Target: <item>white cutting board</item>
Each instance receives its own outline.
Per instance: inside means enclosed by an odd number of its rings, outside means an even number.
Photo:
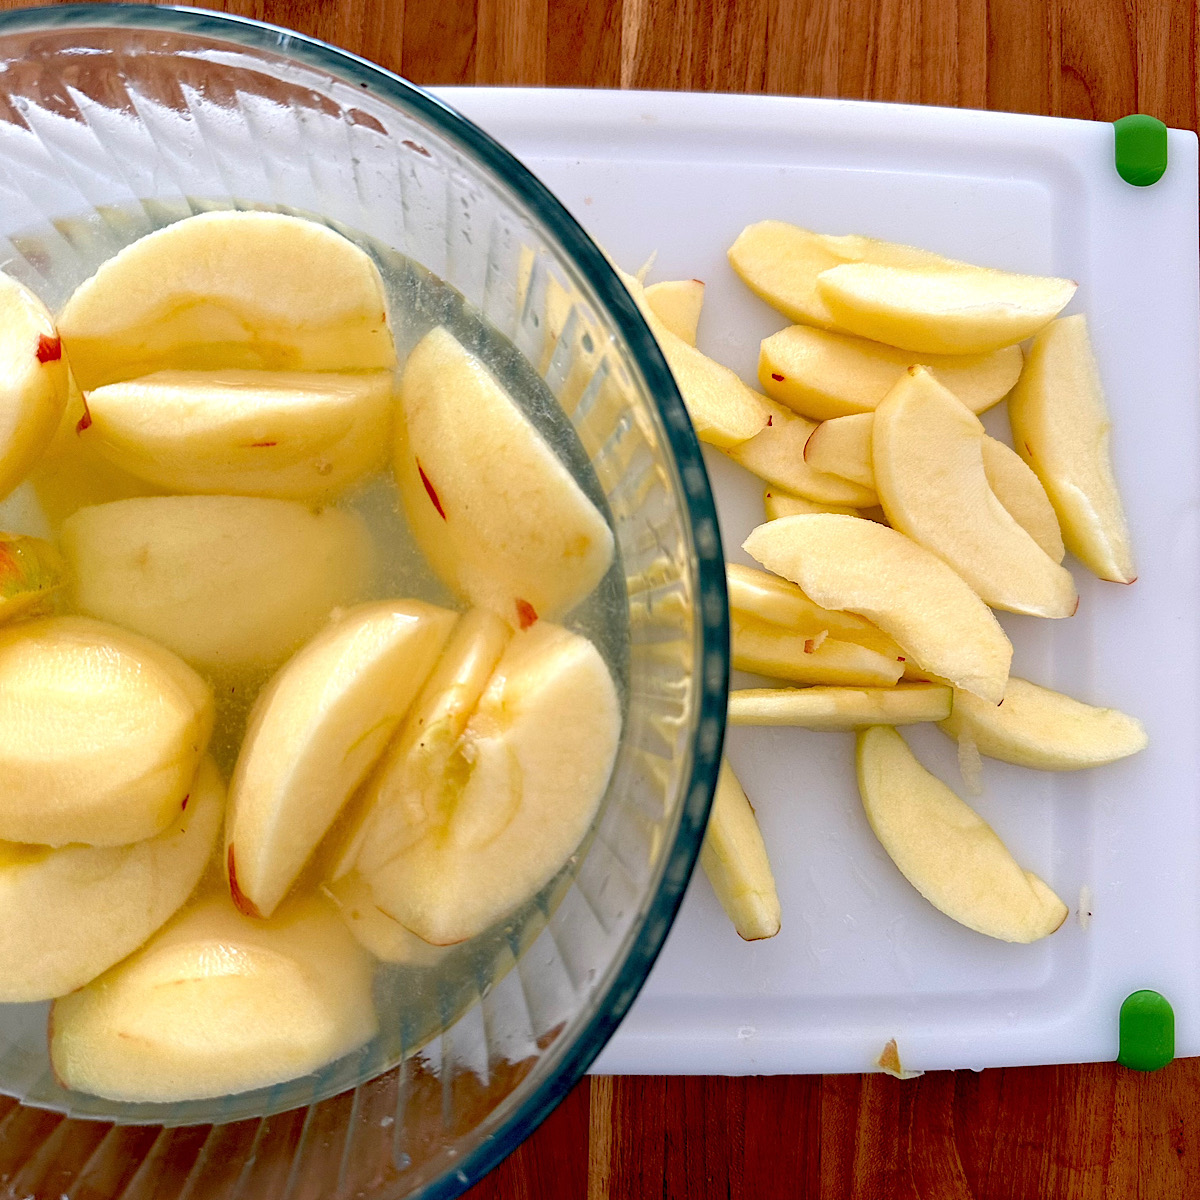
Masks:
[[[579,91],[443,89],[438,94],[499,139],[547,183],[591,234],[630,271],[658,252],[651,280],[697,276],[708,283],[698,345],[753,382],[759,340],[788,322],[750,294],[728,267],[724,252],[747,222],[776,217],[829,233],[863,233],[999,268],[1072,277],[1081,285],[1070,310],[1087,312],[1113,416],[1116,466],[1135,540],[1140,577],[1132,588],[1098,582],[1071,561],[1082,599],[1077,617],[1057,622],[1002,616],[1015,646],[1014,673],[1142,718],[1152,741],[1144,754],[1102,770],[1054,776],[984,759],[984,795],[971,800],[1024,864],[1048,880],[1073,910],[1060,932],[1033,946],[1003,945],[964,929],[928,906],[897,872],[869,832],[856,794],[852,736],[785,729],[733,729],[727,752],[759,815],[784,907],[781,934],[749,945],[736,936],[699,871],[641,997],[593,1068],[602,1073],[779,1073],[867,1071],[894,1036],[906,1068],[933,1069],[1115,1059],[1119,1005],[1134,989],[1156,988],[1175,1008],[1177,1055],[1200,1054],[1200,409],[1198,405],[1197,144],[1192,132],[1170,132],[1168,173],[1152,188],[1132,188],[1115,174],[1111,125],[1028,116],[810,99]],[[749,562],[739,544],[762,516],[761,483],[706,447],[728,559]],[[962,793],[953,745],[936,728],[920,727],[905,734],[922,760]],[[1000,412],[988,424],[1007,432]]]

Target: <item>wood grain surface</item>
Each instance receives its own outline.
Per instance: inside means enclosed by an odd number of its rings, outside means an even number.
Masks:
[[[212,6],[297,29],[361,54],[420,83],[514,84],[745,91],[943,104],[1111,120],[1134,111],[1150,112],[1173,126],[1197,128],[1197,0],[419,0],[233,0]],[[650,1197],[863,1200],[1168,1200],[1200,1196],[1200,1060],[1177,1062],[1151,1076],[1110,1065],[928,1074],[907,1083],[882,1076],[757,1078],[600,1078],[582,1083],[534,1136],[470,1194],[473,1200],[639,1200]]]

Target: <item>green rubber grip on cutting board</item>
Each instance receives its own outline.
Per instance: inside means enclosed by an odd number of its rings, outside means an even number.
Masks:
[[[1168,163],[1168,132],[1164,122],[1145,114],[1133,114],[1114,121],[1114,156],[1116,169],[1121,178],[1134,186],[1143,187],[1156,183],[1166,171]]]
[[[1174,1014],[1171,1005],[1159,992],[1147,989],[1134,992],[1127,997],[1121,1006],[1119,1020],[1119,1046],[1118,1063],[1133,1070],[1156,1071],[1173,1060],[1175,1041]]]

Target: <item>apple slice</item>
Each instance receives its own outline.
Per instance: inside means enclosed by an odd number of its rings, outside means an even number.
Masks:
[[[920,668],[994,703],[1001,702],[1012,653],[1011,644],[989,609],[964,580],[936,556],[897,531],[870,521],[830,513],[782,518],[757,527],[742,546],[748,554],[774,572],[798,584],[807,595],[825,608],[849,610],[867,618],[891,636]]]
[[[673,374],[698,438],[721,449],[727,449],[751,438],[766,426],[770,415],[767,400],[744,383],[733,371],[709,358],[671,331],[659,317],[645,295],[645,290],[637,279],[618,269],[618,274],[641,311]]]
[[[166,1103],[225,1096],[283,1082],[310,1073],[364,1045],[378,1031],[372,999],[372,961],[326,902],[313,898],[294,901],[268,922],[239,915],[226,896],[215,896],[183,912],[136,954],[82,989],[55,1002],[50,1019],[50,1055],[57,1078],[68,1088],[118,1101]]]
[[[172,491],[217,494],[224,493],[308,500],[328,499],[385,463],[391,430],[394,376],[387,370],[353,374],[232,370],[218,371],[167,371],[94,389],[87,396],[90,423],[80,436],[114,464],[135,476]]]
[[[730,725],[771,726],[795,726],[824,731],[845,731],[876,725],[897,725],[944,721],[951,715],[952,689],[947,686],[929,683],[900,683],[893,687],[876,688],[826,687],[740,689],[729,692],[728,719]]]
[[[781,910],[775,882],[763,839],[753,810],[740,784],[726,760],[722,760],[712,807],[700,855],[700,861],[717,897],[739,936],[748,942],[774,937],[781,928]]]
[[[64,410],[67,396],[67,370],[55,325],[47,309],[35,295],[11,277],[0,272],[0,499],[10,493],[23,479],[51,441]]]
[[[1010,400],[1009,411],[1015,447],[1041,481],[1058,516],[1066,548],[1100,578],[1121,583],[1132,583],[1136,578],[1129,533],[1112,465],[1109,443],[1110,421],[1084,315],[1074,315],[1054,322],[1035,338],[1025,372]]]
[[[395,356],[381,278],[372,258],[343,236],[316,222],[279,213],[218,211],[183,219],[138,240],[107,261],[75,291],[59,316],[59,330],[76,379],[85,392],[105,384],[166,369],[203,370],[242,368],[270,370],[339,371],[393,367]]]
[[[663,281],[644,288],[645,299],[664,326],[672,333],[690,346],[695,347],[697,339],[697,331],[705,293],[704,282],[694,279],[672,281]]]
[[[853,642],[895,659],[903,654],[895,642],[870,622],[852,613],[827,609],[815,603],[794,584],[776,575],[739,564],[730,563],[725,566],[730,607],[743,617],[748,617],[810,636],[824,633],[842,641]]]
[[[170,496],[137,498],[82,509],[63,523],[62,545],[73,575],[75,602],[83,612],[131,628],[169,647],[188,661],[210,668],[276,665],[318,629],[333,609],[358,601],[367,585],[371,567],[371,544],[367,527],[360,516],[328,507],[317,513],[297,502],[238,496]]]
[[[29,616],[48,600],[63,585],[65,566],[58,553],[50,543],[30,536],[0,532],[0,623],[9,621],[19,616]]]
[[[731,614],[732,665],[735,669],[804,684],[840,684],[852,686],[892,686],[903,675],[904,665],[896,658],[853,642],[827,637],[824,630],[814,633],[800,633],[743,616],[735,610]]]
[[[841,330],[921,354],[977,354],[997,350],[1028,338],[1050,322],[1071,299],[1078,285],[1065,279],[1018,274],[948,262],[944,267],[906,267],[863,261],[834,267],[817,277],[816,292]]]
[[[354,872],[335,882],[322,886],[322,892],[333,902],[347,927],[359,943],[379,961],[411,967],[431,967],[436,965],[449,953],[450,947],[435,946],[423,940],[387,915],[375,904],[369,887],[358,873]]]
[[[6,842],[0,848],[0,1002],[33,1002],[59,997],[81,987],[138,948],[187,900],[212,856],[222,819],[226,790],[210,758],[204,760],[174,821],[159,834],[124,846],[69,845],[59,849]]]
[[[1029,943],[1054,933],[1066,919],[1068,908],[1039,877],[1021,868],[989,825],[937,778],[923,768],[894,728],[877,725],[858,734],[857,765],[859,787],[867,818],[880,843],[907,880],[937,909],[967,927],[1003,941]]]
[[[875,493],[847,479],[815,470],[804,459],[804,447],[816,426],[783,406],[764,399],[769,412],[769,425],[748,441],[724,450],[730,458],[768,483],[819,502],[858,508],[877,503]]]
[[[212,690],[195,672],[168,650],[123,629],[75,616],[45,618],[0,629],[0,839],[57,846],[77,842],[106,847],[155,836],[175,819],[206,747],[213,724]]]
[[[430,674],[457,618],[453,612],[417,601],[384,601],[353,608],[292,657],[260,694],[248,724],[230,788],[230,804],[226,827],[226,861],[231,893],[238,907],[252,916],[271,916],[350,796],[378,760],[411,703]]]
[[[915,359],[912,353],[877,342],[798,324],[780,331],[761,342],[758,377],[766,394],[816,422],[874,410]],[[1021,348],[1017,344],[981,355],[924,355],[920,362],[969,409],[979,414],[999,402],[1014,386],[1024,364]]]
[[[849,507],[823,503],[792,494],[782,489],[770,487],[764,490],[763,499],[764,512],[767,521],[783,516],[832,512],[852,516],[859,516],[859,510]]]
[[[872,453],[872,440],[875,417],[873,412],[832,418],[818,424],[805,444],[804,457],[809,466],[816,470],[851,480],[876,495]]]
[[[1010,611],[1049,618],[1069,617],[1076,611],[1078,599],[1072,574],[1049,557],[992,494],[984,468],[982,444],[985,432],[978,419],[921,367],[913,367],[875,412],[872,442],[877,489],[891,525],[945,560],[990,605]]]
[[[1141,722],[1115,709],[1095,707],[1019,678],[1010,676],[1002,705],[992,707],[967,694],[955,693],[952,713],[940,724],[944,732],[957,739],[969,738],[981,754],[1007,762],[1042,770],[1067,771],[1108,764],[1141,751],[1149,742]]]
[[[388,862],[369,870],[358,864],[378,907],[425,940],[442,946],[470,938],[538,893],[564,865],[591,826],[615,760],[621,726],[620,704],[609,670],[591,641],[546,621],[513,636],[443,770],[440,788],[429,787],[422,798],[408,801],[417,811],[418,838],[408,841]],[[432,812],[420,813],[422,800],[437,804]]]
[[[1043,487],[1036,475],[1020,456],[1006,444],[986,435],[982,443],[983,465],[988,484],[996,498],[1016,521],[1054,562],[1061,563],[1066,552],[1057,516]]]
[[[835,236],[818,234],[781,221],[769,220],[746,226],[727,254],[733,269],[756,294],[792,320],[827,328],[834,326],[834,319],[817,291],[816,280],[822,272],[844,263],[870,261],[900,266],[937,267],[950,262],[935,254],[913,247],[880,241],[855,235]]]
[[[453,757],[459,751],[462,735],[514,633],[509,625],[488,610],[476,608],[460,618],[433,671],[411,707],[378,772],[366,790],[359,817],[350,830],[333,864],[332,877],[338,881],[357,864],[366,871],[381,867],[403,849],[425,835],[444,804],[443,793]]]
[[[395,456],[396,476],[412,532],[435,572],[456,593],[476,605],[488,607],[517,626],[564,613],[591,593],[611,565],[614,542],[605,519],[537,430],[488,370],[441,326],[425,336],[408,357],[401,386],[402,417],[398,422]]]

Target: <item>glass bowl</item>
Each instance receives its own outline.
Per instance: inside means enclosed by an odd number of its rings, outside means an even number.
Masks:
[[[0,264],[55,308],[107,257],[142,234],[182,217],[214,208],[262,208],[312,215],[374,251],[393,297],[432,305],[461,302],[448,289],[430,292],[419,264],[449,286],[506,339],[570,433],[579,470],[612,519],[619,555],[607,583],[607,653],[624,688],[625,726],[616,767],[598,818],[581,852],[526,911],[467,945],[452,973],[432,967],[416,982],[381,971],[375,985],[382,1032],[369,1046],[310,1077],[219,1101],[169,1105],[116,1104],[65,1091],[48,1071],[44,1004],[0,1007],[0,1175],[14,1195],[451,1197],[479,1178],[530,1133],[584,1072],[626,1012],[662,945],[698,853],[720,756],[728,674],[728,630],[721,543],[702,459],[679,394],[652,337],[603,255],[550,193],[494,141],[435,99],[369,63],[316,41],[244,19],[187,9],[80,5],[0,14]],[[406,1020],[414,987],[437,1020],[423,1029]],[[18,493],[2,510],[6,519],[24,503]]]

